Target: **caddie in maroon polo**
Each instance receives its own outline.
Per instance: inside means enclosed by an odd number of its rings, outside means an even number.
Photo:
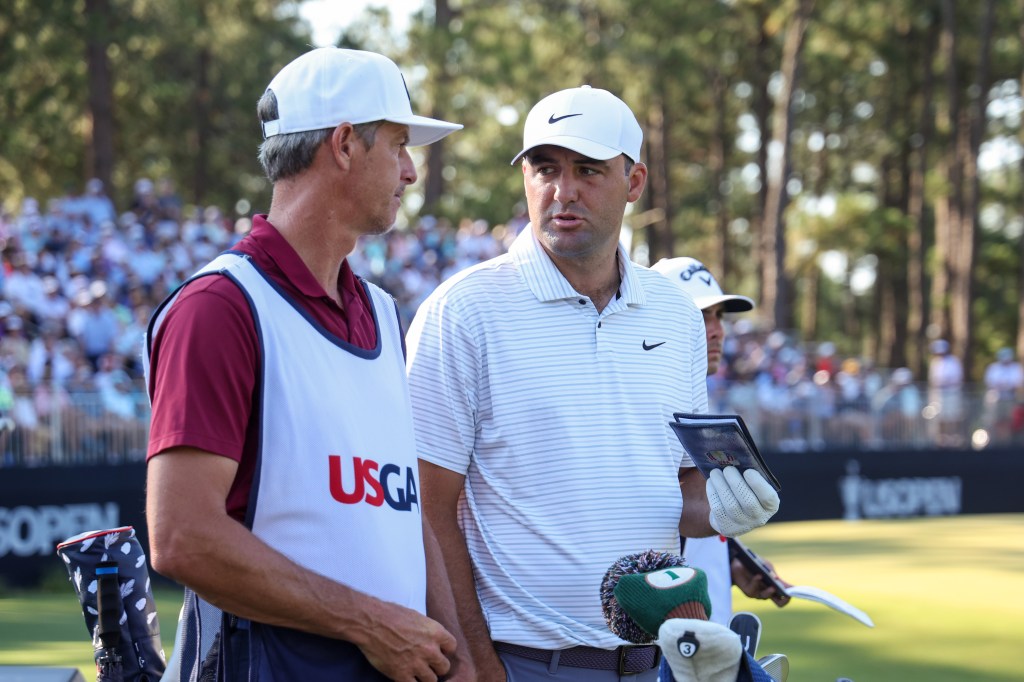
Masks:
[[[437,546],[419,505],[417,464],[400,326],[394,300],[382,290],[354,275],[346,259],[360,236],[384,233],[394,224],[404,190],[418,178],[407,147],[432,143],[462,126],[414,115],[403,76],[391,59],[368,52],[321,47],[299,57],[276,74],[257,105],[264,136],[259,158],[274,191],[268,215],[255,215],[251,232],[235,247],[205,266],[158,308],[147,335],[148,382],[153,409],[148,466],[147,515],[153,568],[187,587],[185,607],[166,680],[402,680],[473,679]]]

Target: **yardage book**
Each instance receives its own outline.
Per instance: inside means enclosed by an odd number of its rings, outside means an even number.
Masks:
[[[735,414],[707,414],[673,413],[674,421],[669,424],[696,467],[708,478],[712,470],[734,465],[742,472],[751,469],[758,471],[777,492],[781,490],[780,484],[763,459],[741,417]]]

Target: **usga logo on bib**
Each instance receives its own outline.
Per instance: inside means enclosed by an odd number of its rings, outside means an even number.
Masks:
[[[418,505],[417,483],[414,470],[410,467],[402,468],[395,464],[389,463],[382,465],[373,460],[356,457],[349,459],[349,466],[345,466],[342,456],[329,455],[329,486],[332,497],[338,502],[344,504],[364,503],[378,507],[386,503],[389,507],[398,511],[411,511],[413,505]]]
[[[648,584],[657,589],[670,589],[684,584],[695,578],[696,572],[693,568],[686,566],[678,566],[664,569],[652,572],[645,575],[645,579]]]

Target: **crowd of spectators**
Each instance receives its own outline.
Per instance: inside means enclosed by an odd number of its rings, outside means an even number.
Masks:
[[[80,193],[51,199],[43,210],[35,199],[26,198],[17,213],[0,212],[0,465],[143,457],[148,410],[140,351],[147,322],[153,309],[197,268],[240,239],[250,227],[248,218],[233,219],[214,207],[186,208],[170,181],[137,180],[130,205],[121,213],[95,178]],[[719,373],[710,380],[711,410],[742,413],[760,440],[782,449],[816,449],[841,444],[872,448],[886,444],[964,446],[969,421],[979,422],[994,441],[1018,440],[1024,432],[1024,408],[1020,404],[1024,373],[1007,348],[987,372],[985,401],[964,401],[963,373],[944,340],[935,341],[930,376],[916,384],[909,369],[883,370],[864,359],[839,356],[831,342],[810,344],[778,331],[764,332],[743,318],[733,321]],[[394,293],[406,326],[420,303],[439,283],[464,268],[504,252],[527,221],[522,213],[500,226],[466,218],[457,224],[425,215],[407,228],[364,239],[350,259],[354,270]],[[972,415],[969,405],[984,402],[984,414]]]
[[[91,453],[110,452],[140,457],[145,440],[138,427],[147,414],[140,356],[141,340],[151,311],[198,263],[215,254],[233,239],[230,227],[215,209],[184,218],[181,203],[170,183],[138,180],[129,210],[119,214],[99,179],[87,182],[84,192],[51,199],[43,210],[35,199],[26,197],[16,215],[0,214],[0,292],[0,414],[5,415],[0,430],[3,462],[49,460],[55,452],[70,459]]]
[[[1024,441],[1024,372],[1009,348],[1000,349],[996,361],[987,367],[983,386],[965,384],[962,365],[944,338],[931,342],[927,376],[917,381],[909,367],[877,368],[870,359],[839,356],[832,342],[808,343],[779,331],[763,332],[743,318],[734,322],[723,350],[723,362],[718,373],[708,381],[712,412],[737,412],[753,423],[752,430],[763,440],[782,450],[814,450],[847,446],[871,449],[895,447],[923,447],[978,448]]]
[[[137,180],[128,210],[119,213],[99,180],[92,179],[82,192],[49,200],[44,211],[33,197],[25,199],[17,213],[0,213],[0,466],[65,461],[144,457],[147,405],[141,354],[142,341],[150,315],[157,305],[194,271],[240,239],[250,228],[249,218],[232,219],[214,207],[187,209],[170,181]],[[526,221],[520,218],[492,229],[483,221],[464,220],[458,226],[426,216],[409,228],[364,240],[351,259],[354,270],[394,292],[404,324],[408,324],[420,302],[444,279],[464,267],[502,253]]]

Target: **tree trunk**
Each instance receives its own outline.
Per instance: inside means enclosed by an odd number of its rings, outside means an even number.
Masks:
[[[800,330],[802,339],[811,340],[818,338],[818,310],[821,269],[813,259],[805,269],[805,276],[801,278],[804,288],[801,298]]]
[[[720,282],[729,290],[735,289],[729,283],[731,275],[731,267],[728,231],[729,221],[728,196],[723,193],[726,180],[726,162],[730,146],[726,118],[726,83],[723,75],[718,69],[712,69],[709,77],[714,105],[714,131],[710,141],[709,168],[713,196],[717,197],[715,210],[717,262],[713,266]]]
[[[1016,358],[1024,358],[1024,234],[1019,238],[1018,253],[1018,279],[1017,283],[1018,297],[1017,331],[1016,342]],[[1018,0],[1018,15],[1022,18],[1018,30],[1020,44],[1024,44],[1024,0]],[[1020,126],[1018,134],[1018,141],[1024,146],[1024,126]],[[1024,93],[1024,67],[1022,65],[1020,79],[1020,92]],[[1021,177],[1024,178],[1024,157],[1022,157],[1019,167]],[[1024,193],[1021,193],[1020,213],[1024,215]]]
[[[204,204],[209,183],[209,142],[211,138],[211,93],[209,81],[209,74],[212,58],[207,39],[203,39],[198,46],[197,62],[196,87],[194,94],[195,126],[196,143],[192,187],[193,200],[198,204]],[[199,2],[197,6],[199,15],[199,26],[205,27],[207,23],[205,2]]]
[[[768,158],[767,189],[764,217],[762,250],[764,267],[762,285],[762,314],[770,327],[790,328],[792,324],[792,310],[788,279],[785,270],[786,250],[786,234],[784,213],[788,203],[787,180],[790,168],[790,133],[792,126],[792,98],[799,74],[800,58],[814,0],[800,0],[796,14],[786,31],[780,72],[782,83],[776,98],[772,116],[772,147],[777,152]]]
[[[882,367],[898,367],[904,364],[901,341],[903,327],[900,323],[900,315],[904,313],[899,288],[896,284],[891,263],[880,260],[875,283],[876,308],[879,322],[873,333],[874,344],[877,351],[868,355],[875,358],[876,365]]]
[[[647,236],[650,263],[654,263],[661,258],[674,257],[674,236],[672,230],[673,215],[670,197],[669,162],[671,150],[669,113],[663,97],[660,93],[655,93],[648,115],[648,157],[650,168],[648,176],[649,205],[652,210],[651,215],[657,217],[647,228]]]
[[[107,52],[111,35],[111,17],[109,0],[85,0],[85,11],[87,30],[86,54],[88,75],[88,103],[92,124],[90,156],[92,160],[88,172],[90,176],[98,178],[103,182],[108,195],[113,195],[112,179],[115,160],[114,141],[115,129],[112,78],[111,70]]]
[[[979,32],[979,61],[972,90],[974,94],[968,107],[963,113],[965,125],[961,126],[964,192],[961,229],[958,248],[954,253],[955,280],[951,314],[954,351],[962,358],[965,376],[970,378],[973,374],[974,346],[974,324],[973,295],[975,287],[975,258],[979,248],[980,232],[978,228],[981,192],[978,164],[981,142],[984,135],[990,80],[991,47],[994,18],[994,0],[986,0]]]
[[[857,302],[852,290],[852,263],[848,262],[844,274],[841,293],[842,329],[844,336],[849,340],[855,341],[859,344],[862,340],[860,320],[857,309]]]
[[[957,75],[957,29],[954,17],[954,0],[941,0],[942,30],[940,40],[940,52],[943,56],[947,97],[946,109],[940,113],[938,124],[945,136],[945,150],[939,164],[939,170],[946,183],[945,192],[937,197],[935,205],[935,270],[932,281],[931,304],[931,336],[945,337],[950,334],[951,328],[949,295],[953,281],[952,259],[955,247],[954,241],[960,230],[962,203],[962,182],[958,140],[960,139],[959,86]]]
[[[897,367],[905,364],[902,350],[906,334],[906,288],[896,286],[895,274],[906,261],[906,236],[901,230],[894,240],[894,248],[883,248],[877,253],[876,280],[874,288],[874,314],[866,316],[872,346],[875,350],[870,354],[881,367]],[[883,155],[881,163],[881,176],[883,180],[882,201],[886,209],[896,211],[902,210],[907,179],[905,155],[901,149]],[[885,107],[884,130],[894,130],[897,114],[896,105]]]
[[[764,263],[763,237],[765,208],[767,196],[767,164],[768,142],[767,137],[770,130],[771,100],[768,90],[771,71],[768,65],[771,61],[770,56],[771,38],[767,31],[768,10],[763,3],[756,3],[755,8],[758,24],[758,40],[754,47],[755,57],[752,69],[754,101],[752,106],[758,129],[761,134],[761,140],[756,153],[755,161],[760,182],[757,200],[751,209],[750,228],[752,236],[752,251],[755,257],[756,279],[758,283],[763,282]],[[763,313],[763,290],[760,295]]]
[[[422,210],[423,214],[432,214],[437,212],[442,197],[444,193],[445,181],[443,176],[445,155],[445,138],[426,147],[426,177],[424,181],[424,202]],[[438,49],[435,62],[432,66],[436,86],[430,116],[437,119],[446,120],[446,114],[441,103],[448,100],[448,93],[451,79],[445,66],[446,50]],[[435,0],[435,40],[441,40],[447,47],[449,26],[453,17],[453,13],[448,0]]]
[[[907,364],[917,377],[923,377],[926,371],[928,355],[925,351],[927,340],[925,321],[928,317],[927,279],[924,266],[926,237],[925,182],[927,172],[928,154],[932,140],[934,113],[934,75],[933,62],[938,35],[939,23],[936,17],[930,25],[924,51],[919,62],[923,69],[917,129],[917,139],[910,151],[910,169],[906,212],[910,222],[910,230],[907,243],[908,254],[906,280],[908,296],[907,335],[908,339]]]

